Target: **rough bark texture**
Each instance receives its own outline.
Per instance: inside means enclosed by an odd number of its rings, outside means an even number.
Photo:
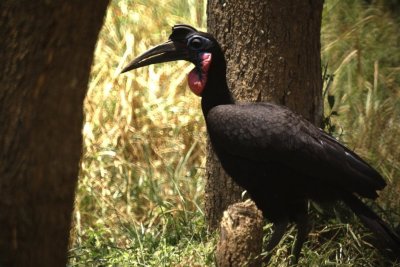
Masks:
[[[2,65],[0,74],[0,266],[66,266],[68,239],[82,143],[81,132],[83,117],[83,103],[92,61],[94,48],[107,6],[108,0],[86,1],[20,1],[11,0],[0,2],[0,61]]]
[[[269,0],[265,1],[249,0],[209,0],[207,9],[208,17],[208,31],[213,34],[220,43],[225,53],[227,61],[228,84],[235,97],[239,101],[269,101],[285,105],[319,126],[322,113],[322,101],[321,97],[322,85],[320,55],[320,32],[323,0],[300,1],[296,0]],[[231,204],[240,200],[242,189],[235,185],[225,173],[209,145],[207,160],[207,175],[205,207],[207,220],[210,228],[215,230],[225,209]],[[241,256],[259,253],[257,245],[261,245],[261,240],[252,240],[253,235],[243,235],[241,231],[226,231],[226,222],[225,216],[222,223],[221,242],[227,239],[231,246],[218,246],[217,257],[220,266],[239,266],[243,263]],[[241,225],[236,227],[257,235],[263,230],[247,224],[252,217],[245,218],[246,212],[240,215],[234,214],[229,217]],[[242,243],[248,244],[252,242],[260,242],[254,246],[238,247]]]
[[[254,267],[261,266],[261,259],[260,254],[262,250],[263,228],[263,217],[261,211],[258,210],[254,202],[247,200],[248,201],[233,204],[225,211],[221,220],[220,229],[220,238],[217,245],[216,256],[217,266],[221,267],[244,266]]]
[[[228,84],[235,97],[239,101],[269,101],[286,105],[318,125],[322,114],[322,105],[321,96],[322,84],[320,60],[320,31],[323,0],[300,1],[296,0],[271,0],[267,1],[247,0],[209,0],[207,8],[208,20],[208,31],[214,35],[223,48],[228,64]],[[208,153],[206,195],[205,207],[207,220],[211,230],[216,228],[224,210],[231,204],[240,199],[241,190],[224,173],[210,148]]]

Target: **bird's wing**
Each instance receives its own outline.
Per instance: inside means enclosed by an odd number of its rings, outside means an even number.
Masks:
[[[265,104],[222,105],[213,108],[206,117],[208,131],[214,146],[228,154],[255,161],[276,161],[291,168],[307,177],[338,186],[366,197],[376,198],[376,190],[382,189],[386,185],[384,180],[378,172],[353,152],[341,144],[334,138],[293,112],[286,108],[278,105],[263,103]]]

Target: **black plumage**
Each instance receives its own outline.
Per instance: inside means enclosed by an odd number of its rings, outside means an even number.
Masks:
[[[212,35],[198,31],[192,27],[185,25],[175,25],[168,41],[144,53],[129,64],[122,72],[151,64],[181,59],[195,63],[195,68],[189,75],[189,85],[193,92],[202,96],[201,105],[212,145],[223,167],[236,183],[245,188],[258,207],[262,210],[264,217],[274,223],[275,230],[266,250],[271,250],[278,244],[284,233],[289,222],[297,223],[298,233],[293,249],[294,256],[297,261],[303,243],[308,235],[308,225],[307,204],[310,199],[319,202],[343,201],[380,240],[385,248],[390,250],[396,255],[400,255],[400,238],[369,208],[359,198],[377,199],[377,190],[383,189],[386,183],[378,172],[353,152],[341,144],[335,139],[286,107],[269,103],[236,104],[231,96],[226,80],[226,62],[221,48]]]

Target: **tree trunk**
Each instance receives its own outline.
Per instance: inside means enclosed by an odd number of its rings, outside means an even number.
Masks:
[[[262,231],[264,223],[262,214],[253,201],[248,200],[230,205],[224,213],[221,221],[220,238],[217,245],[216,254],[216,262],[218,267],[226,267],[239,266],[256,267],[261,266],[262,260],[260,256],[262,249],[263,231]]]
[[[83,120],[83,103],[98,33],[101,27],[108,0],[86,1],[4,1],[0,2],[0,61],[2,65],[0,74],[0,266],[66,266],[68,239],[82,144],[81,131]]]
[[[240,101],[269,101],[285,105],[319,126],[322,113],[322,101],[321,97],[322,85],[320,57],[320,31],[323,0],[300,1],[292,0],[271,0],[267,1],[247,0],[222,1],[218,0],[209,0],[207,8],[208,20],[208,31],[214,35],[221,45],[225,53],[228,67],[228,84],[236,99]],[[207,168],[206,200],[205,207],[207,220],[211,230],[216,228],[224,210],[232,203],[239,200],[241,191],[224,173],[211,149],[209,149]]]
[[[288,0],[272,0],[268,1],[244,0],[227,1],[209,0],[207,8],[208,21],[208,31],[214,35],[221,45],[225,53],[228,67],[228,84],[235,97],[239,101],[268,101],[283,104],[315,123],[319,125],[322,113],[322,102],[321,97],[322,85],[320,55],[320,32],[323,1],[319,0],[304,1]],[[207,159],[206,212],[209,226],[214,229],[218,224],[223,212],[227,206],[240,199],[241,190],[224,173],[210,148]]]

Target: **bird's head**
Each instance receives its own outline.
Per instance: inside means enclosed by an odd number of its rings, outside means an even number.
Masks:
[[[194,64],[195,68],[189,73],[188,78],[189,87],[196,95],[201,96],[204,88],[207,82],[209,69],[213,58],[213,52],[218,52],[220,49],[218,44],[212,35],[207,33],[198,31],[193,27],[186,25],[176,25],[172,28],[172,32],[168,41],[153,48],[145,52],[132,61],[123,69],[121,73],[152,64],[180,60],[185,60]]]

